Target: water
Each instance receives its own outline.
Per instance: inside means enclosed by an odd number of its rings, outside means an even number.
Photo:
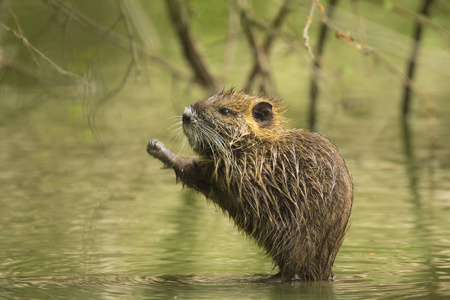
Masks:
[[[205,95],[190,84],[170,79],[164,71],[150,67],[146,78],[134,81],[130,79],[119,94],[99,108],[94,128],[88,126],[87,117],[106,86],[110,88],[119,82],[129,59],[114,56],[91,61],[103,65],[104,77],[100,81],[94,71],[92,94],[87,99],[79,96],[80,86],[58,83],[42,88],[30,83],[20,86],[3,82],[0,89],[0,299],[296,299],[301,298],[324,299],[450,299],[450,118],[448,69],[443,65],[449,56],[443,41],[432,37],[422,53],[418,86],[431,99],[436,108],[435,125],[432,130],[428,127],[429,116],[420,101],[415,98],[413,117],[406,127],[398,118],[401,81],[380,66],[372,66],[369,72],[354,62],[355,54],[339,41],[329,42],[338,58],[327,57],[333,66],[325,70],[320,108],[320,131],[334,140],[347,162],[355,183],[355,198],[350,228],[334,265],[336,281],[313,283],[296,282],[269,286],[258,282],[276,271],[257,246],[238,232],[229,219],[203,197],[176,184],[172,170],[161,171],[161,163],[146,154],[146,144],[149,139],[158,138],[176,153],[192,154],[181,139],[173,139],[172,125],[185,106]],[[280,47],[272,57],[278,91],[285,101],[290,127],[304,127],[306,123],[307,89],[309,58],[304,52],[287,55],[293,49]],[[388,45],[383,31],[366,22],[369,38],[399,56],[410,44],[390,37]],[[230,69],[229,85],[238,85],[248,70],[248,64],[235,63]],[[211,53],[221,47],[217,42],[203,45]],[[37,31],[39,18],[28,18]],[[236,61],[246,62],[246,49]],[[83,60],[90,61],[89,55],[84,53]],[[104,17],[115,20],[113,13]],[[74,67],[84,67],[76,60]],[[336,76],[334,67],[343,73]],[[173,40],[161,42],[174,45]],[[169,55],[175,55],[171,46]]]
[[[174,122],[172,107],[163,109],[155,102],[143,104],[137,93],[126,103],[116,101],[103,111],[98,127],[103,146],[99,146],[82,119],[82,112],[73,107],[78,104],[49,99],[41,106],[23,110],[30,104],[11,108],[4,116],[1,129],[2,153],[0,230],[1,236],[0,261],[0,296],[9,299],[45,299],[49,297],[76,299],[128,298],[191,299],[288,299],[307,296],[320,299],[407,298],[450,298],[450,190],[448,122],[446,118],[439,118],[434,134],[438,137],[436,147],[430,150],[430,140],[427,136],[426,116],[414,119],[409,128],[409,139],[405,139],[402,124],[391,115],[375,115],[373,121],[361,121],[343,114],[333,122],[330,133],[345,156],[355,181],[355,200],[350,229],[333,268],[338,279],[331,283],[289,283],[281,285],[264,285],[257,281],[276,272],[257,246],[237,232],[232,223],[216,208],[202,197],[177,185],[172,170],[160,171],[161,164],[145,153],[147,138],[158,137],[176,151],[182,141],[171,141],[165,127]],[[124,93],[136,93],[135,86],[126,89]],[[163,114],[163,118],[153,119],[155,114]],[[352,123],[357,121],[363,125],[355,127]],[[20,111],[20,117],[10,113]]]

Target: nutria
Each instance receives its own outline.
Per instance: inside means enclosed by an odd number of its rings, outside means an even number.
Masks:
[[[183,129],[192,148],[199,155],[194,157],[178,156],[167,150],[160,141],[153,139],[148,143],[147,152],[164,163],[165,167],[174,169],[177,180],[203,194],[226,212],[240,230],[255,239],[279,268],[279,273],[269,278],[268,282],[281,282],[291,280],[329,280],[334,278],[332,267],[337,253],[343,241],[350,215],[353,199],[353,183],[345,162],[332,142],[320,134],[297,129],[285,130],[284,125],[283,110],[279,100],[253,96],[247,93],[230,90],[221,92],[187,107],[182,116]]]

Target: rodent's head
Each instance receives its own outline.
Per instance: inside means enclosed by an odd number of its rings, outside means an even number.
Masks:
[[[242,92],[237,92],[231,90],[221,92],[203,100],[197,102],[185,109],[182,119],[184,132],[188,138],[190,144],[197,153],[204,156],[210,156],[219,153],[227,155],[233,150],[249,147],[262,142],[271,142],[277,139],[278,135],[283,128],[284,119],[281,115],[284,109],[280,107],[278,100],[253,96]]]

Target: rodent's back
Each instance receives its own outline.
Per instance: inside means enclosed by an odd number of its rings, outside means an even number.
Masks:
[[[215,195],[226,194],[225,198],[216,199],[220,206],[228,206],[231,198],[239,198],[240,202],[234,202],[241,211],[236,214],[243,214],[242,223],[251,219],[250,215],[256,212],[256,215],[274,221],[278,220],[282,221],[295,220],[294,224],[289,222],[290,229],[303,226],[312,219],[316,222],[324,219],[318,218],[319,214],[341,212],[343,208],[349,215],[351,206],[346,208],[340,207],[338,202],[332,203],[334,197],[350,198],[353,188],[352,180],[344,160],[332,142],[319,134],[295,129],[280,131],[276,140],[257,144],[233,155],[230,162],[229,158],[216,160],[213,177],[220,192]],[[328,212],[329,205],[336,209]],[[303,217],[298,221],[299,214]],[[243,227],[252,226],[248,224]]]
[[[345,235],[353,201],[353,183],[345,163],[335,146],[327,139],[317,134],[299,130],[283,130],[276,142],[260,144],[246,150],[244,154],[228,165],[225,162],[216,175],[216,190],[211,199],[228,212],[238,227],[256,240],[274,260],[280,268],[283,277],[292,277],[294,273],[304,279],[329,279],[332,275],[331,267]]]

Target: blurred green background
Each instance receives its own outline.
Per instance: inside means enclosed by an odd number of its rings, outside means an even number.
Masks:
[[[380,1],[372,0],[328,1],[235,1],[55,0],[25,1],[0,0],[0,192],[0,298],[11,299],[112,299],[291,299],[301,297],[322,299],[413,298],[444,299],[450,297],[450,84],[450,4],[446,1]],[[146,155],[146,142],[157,137],[176,153],[192,154],[183,137],[177,135],[177,123],[184,107],[218,90],[235,87],[282,98],[290,128],[311,128],[333,139],[346,160],[355,181],[355,199],[350,229],[335,262],[335,283],[298,283],[270,286],[254,282],[276,272],[257,246],[237,232],[231,221],[203,197],[176,185],[172,170],[160,171],[162,164]],[[401,109],[408,65],[418,24],[422,24],[422,36],[414,70],[410,113],[402,118]],[[308,34],[315,60],[305,48],[304,29],[312,3],[323,5],[329,15],[327,37],[322,41],[323,53],[317,54],[322,26],[320,7],[315,8]],[[260,52],[264,71],[248,86],[249,75],[255,64],[255,48]],[[214,85],[202,83],[192,61],[199,56]],[[311,81],[315,74],[318,90],[315,124],[311,124]],[[192,41],[198,53],[187,56],[184,48]],[[273,37],[270,49],[264,53],[263,46],[269,35]],[[286,9],[278,25],[273,21]],[[427,16],[420,12],[428,2]],[[180,32],[191,39],[181,41]]]

